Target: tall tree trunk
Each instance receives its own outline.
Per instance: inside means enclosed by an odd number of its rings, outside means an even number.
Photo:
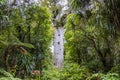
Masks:
[[[63,65],[64,57],[63,52],[64,54],[64,45],[63,47],[64,43],[63,40],[64,34],[63,30],[64,31],[63,27],[57,27],[54,33],[54,61],[53,61],[55,66],[58,68],[61,68]]]

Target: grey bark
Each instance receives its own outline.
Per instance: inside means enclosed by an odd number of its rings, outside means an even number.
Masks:
[[[59,69],[63,67],[64,59],[64,31],[63,24],[64,26],[63,22],[65,21],[62,21],[62,19],[66,13],[65,12],[67,8],[66,3],[67,5],[67,0],[59,0],[56,4],[57,9],[58,7],[58,12],[56,16],[55,14],[55,20],[54,18],[55,21],[53,23],[55,27],[54,38],[54,49],[53,58],[53,62],[55,66],[55,67]]]
[[[55,29],[54,36],[54,61],[53,61],[56,68],[59,68],[63,67],[64,56],[63,52],[64,54],[64,41],[63,40],[64,36],[64,32],[62,31],[64,31],[63,27],[58,27]]]

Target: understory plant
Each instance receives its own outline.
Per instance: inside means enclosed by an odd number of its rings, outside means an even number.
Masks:
[[[8,72],[1,68],[0,69],[0,80],[22,80],[18,78],[14,78],[14,76]]]

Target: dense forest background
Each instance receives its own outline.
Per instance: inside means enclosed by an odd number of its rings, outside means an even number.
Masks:
[[[120,80],[120,0],[63,0],[25,0],[21,0],[21,2],[18,0],[0,0],[0,80]],[[53,56],[54,54],[51,49],[51,46],[53,46],[54,41],[54,33],[57,28],[58,30],[61,26],[64,30],[63,35],[64,33],[64,55],[61,57],[64,57],[64,61],[62,67],[55,67]],[[58,2],[61,1],[61,3]],[[66,5],[61,5],[64,4]]]

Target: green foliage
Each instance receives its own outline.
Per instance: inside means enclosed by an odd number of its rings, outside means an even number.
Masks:
[[[16,78],[14,78],[13,75],[12,75],[4,70],[0,68],[0,72],[3,76],[4,74],[4,77],[0,77],[0,80],[20,80],[22,79]]]
[[[0,0],[0,3],[3,3],[4,1],[5,0]]]
[[[65,26],[66,31],[65,34],[66,43],[65,44],[65,64],[63,68],[59,70],[53,67],[52,62],[52,56],[49,48],[51,43],[53,33],[52,22],[52,17],[54,18],[61,12],[62,6],[56,4],[58,0],[42,0],[39,5],[34,4],[29,6],[25,7],[25,3],[18,7],[14,8],[7,6],[4,0],[0,0],[0,59],[0,63],[1,67],[7,70],[0,69],[1,76],[0,80],[20,80],[13,77],[13,75],[17,76],[21,78],[30,77],[32,70],[40,70],[42,73],[41,78],[39,75],[34,79],[51,80],[119,80],[120,70],[119,71],[120,65],[116,65],[120,63],[119,55],[120,49],[119,50],[120,44],[119,32],[120,20],[120,4],[120,0],[105,0],[103,3],[102,0],[93,0],[93,2],[89,2],[92,0],[68,0],[68,5],[71,11],[67,18]],[[57,23],[60,25],[65,22],[63,21]],[[29,55],[22,55],[27,53]],[[5,71],[11,72],[9,73]],[[103,72],[107,74],[103,74]],[[51,9],[52,11],[48,10]],[[11,73],[14,75],[9,74]],[[50,13],[53,12],[53,14]]]
[[[90,76],[89,70],[85,67],[83,66],[80,67],[78,64],[72,63],[66,63],[64,67],[62,67],[64,68],[59,70],[55,68],[52,68],[46,71],[43,71],[43,73],[42,80],[83,80],[87,78],[89,76]]]
[[[84,9],[84,7],[89,5],[89,0],[88,1],[82,1],[86,4],[83,3],[83,5],[82,7],[80,3],[82,2],[81,0],[78,6],[77,4],[76,4],[78,0],[72,0],[70,3],[71,7],[72,6],[77,10],[71,10],[75,12],[70,14],[69,14],[67,18],[67,20],[65,26],[66,30],[65,35],[66,40],[65,49],[66,53],[65,58],[69,61],[76,62],[80,64],[84,64],[89,66],[89,68],[96,69],[100,62],[100,65],[102,69],[104,72],[108,72],[114,65],[114,60],[118,60],[112,57],[115,57],[114,52],[115,54],[116,48],[114,47],[116,44],[116,40],[120,40],[118,39],[116,39],[114,35],[114,29],[109,27],[113,25],[109,25],[104,17],[98,10],[101,10],[101,6],[99,2],[94,1],[93,5],[94,5],[90,12],[88,10],[84,10],[85,12],[85,13],[82,17],[78,12],[83,9]],[[94,64],[94,61],[97,60],[98,58],[98,64]],[[99,66],[97,72],[101,71],[100,67]],[[80,7],[79,9],[73,5]],[[90,64],[87,63],[90,61]],[[87,13],[89,12],[90,14]],[[72,3],[74,4],[71,4]]]
[[[77,10],[80,9],[81,5],[81,2],[78,0],[67,0],[69,1],[69,5],[71,8],[76,10],[77,8]]]
[[[48,70],[43,70],[43,73],[42,80],[59,80],[60,78],[60,74],[62,73],[58,72],[60,71],[55,68],[52,68]]]
[[[15,72],[13,73],[17,76],[22,77],[23,74],[23,77],[30,75],[32,70],[36,69],[41,70],[44,68],[46,68],[49,63],[51,63],[51,55],[49,54],[50,52],[50,46],[53,32],[52,27],[52,16],[48,8],[39,6],[33,4],[27,7],[23,6],[25,5],[15,8],[10,7],[6,10],[8,10],[8,13],[5,13],[5,9],[1,10],[1,13],[0,20],[4,22],[5,25],[1,25],[0,28],[1,32],[0,30],[0,57],[2,58],[0,61],[2,61],[0,64],[1,65],[4,67],[6,67],[8,71],[10,71],[12,74],[12,68],[14,68]],[[6,21],[6,17],[4,21],[4,16],[8,17]],[[4,6],[5,5],[1,5],[0,7]],[[27,55],[22,55],[24,54],[29,54]],[[6,62],[5,60],[6,58]],[[21,53],[23,54],[20,54]],[[7,56],[4,56],[5,55]]]
[[[106,74],[107,75],[100,73],[96,73],[98,74],[93,74],[92,76],[87,78],[86,80],[119,80],[119,78],[120,78],[118,74],[114,73],[110,73]]]
[[[89,62],[87,65],[88,68],[93,72],[104,72],[102,71],[103,67],[102,64],[99,60],[95,59],[94,59],[90,61]]]
[[[42,80],[119,80],[120,76],[116,73],[109,73],[105,74],[101,73],[94,73],[90,71],[87,67],[78,65],[79,64],[73,63],[65,63],[64,67],[63,68],[59,70],[55,68],[52,68],[48,70],[43,71],[43,75],[41,79]]]
[[[79,64],[71,63],[66,63],[64,67],[60,73],[61,73],[60,77],[61,75],[60,80],[84,80],[90,75],[89,71],[86,67],[82,66],[77,65]]]
[[[101,73],[94,73],[90,71],[87,67],[78,65],[79,64],[73,63],[65,63],[64,67],[63,68],[59,70],[55,68],[52,68],[48,70],[43,70],[43,75],[41,79],[42,80],[119,80],[120,77],[119,76],[117,73],[109,73],[105,74]]]
[[[116,73],[120,75],[120,69],[119,71],[120,65],[120,64],[119,64],[115,66],[108,72],[112,73]]]
[[[34,46],[32,44],[26,43],[21,42],[18,38],[11,33],[9,33],[9,36],[5,38],[5,39],[0,41],[0,43],[1,43],[6,46],[23,46],[29,48],[34,48]]]

